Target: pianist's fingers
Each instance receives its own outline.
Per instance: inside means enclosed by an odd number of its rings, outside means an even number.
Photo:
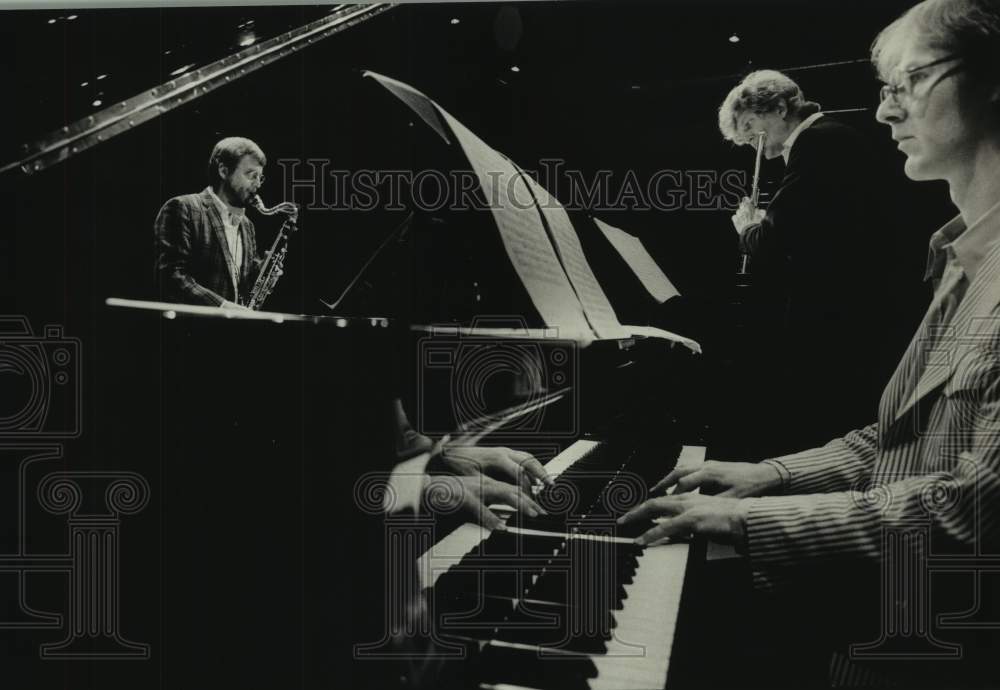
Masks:
[[[479,497],[470,493],[465,496],[464,502],[466,510],[475,515],[477,522],[488,529],[493,530],[500,528],[503,523],[487,506]]]
[[[643,545],[650,545],[665,539],[688,539],[694,532],[697,520],[692,515],[681,515],[674,518],[664,520],[645,532],[636,539],[636,543]]]
[[[729,498],[686,494],[682,496],[671,496],[649,500],[628,515],[635,514],[634,519],[659,517],[658,524],[647,531],[636,540],[639,545],[649,545],[665,537],[687,537],[691,535],[700,535],[721,543],[735,544],[738,550],[745,549],[746,537],[746,518],[749,508],[749,499]]]
[[[666,496],[647,500],[616,520],[620,525],[641,520],[650,520],[657,517],[678,515],[684,511],[684,503],[688,496],[682,497]]]
[[[499,474],[501,478],[508,479],[516,483],[523,489],[530,492],[533,483],[532,474],[525,461],[521,460],[517,455],[526,455],[508,448],[499,447],[491,449],[490,468],[494,474]]]
[[[662,479],[658,482],[650,489],[650,493],[654,493],[662,490],[666,490],[678,483],[681,478],[697,471],[699,467],[686,467],[682,468],[676,468],[669,473]]]
[[[487,503],[503,502],[532,517],[546,513],[524,490],[515,485],[487,478],[484,488],[484,498]]]
[[[510,452],[514,459],[531,478],[531,479],[540,481],[547,485],[554,485],[554,480],[535,457],[529,453],[523,451],[511,450]]]

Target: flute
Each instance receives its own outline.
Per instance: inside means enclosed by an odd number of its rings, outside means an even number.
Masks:
[[[762,131],[757,134],[756,158],[750,197],[751,203],[755,209],[759,201],[759,196],[760,190],[759,186],[761,165],[764,148],[764,144],[766,137],[766,133]],[[745,253],[741,255],[741,262],[739,274],[743,275],[747,274],[749,255]]]
[[[762,131],[758,135],[755,165],[752,183],[751,202],[755,208],[758,203],[760,190],[759,186],[761,165],[764,149],[764,144],[766,137],[766,133]]]

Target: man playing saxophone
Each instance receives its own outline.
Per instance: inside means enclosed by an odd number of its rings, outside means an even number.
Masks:
[[[201,192],[170,198],[160,210],[155,221],[155,265],[160,296],[166,301],[235,308],[245,308],[263,261],[258,255],[254,225],[245,212],[264,181],[265,154],[254,141],[240,137],[226,137],[214,146],[208,164],[209,185]]]

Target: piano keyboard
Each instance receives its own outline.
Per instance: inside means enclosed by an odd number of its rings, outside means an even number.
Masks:
[[[688,543],[672,543],[642,549],[630,541],[649,526],[618,528],[612,520],[631,506],[618,505],[600,485],[619,477],[630,480],[640,477],[648,487],[673,467],[700,464],[704,459],[704,447],[686,446],[674,450],[676,457],[636,458],[635,451],[590,441],[578,441],[544,465],[558,486],[572,483],[580,503],[568,519],[553,515],[530,519],[518,514],[508,518],[507,529],[494,534],[478,525],[465,524],[424,553],[418,564],[424,586],[433,586],[432,610],[440,637],[478,642],[480,653],[473,676],[481,688],[574,688],[634,690],[665,687],[689,551]]]

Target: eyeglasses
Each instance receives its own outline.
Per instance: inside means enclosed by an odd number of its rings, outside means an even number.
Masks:
[[[905,102],[910,103],[919,98],[925,98],[938,83],[960,70],[963,65],[958,65],[951,69],[943,72],[934,80],[927,82],[925,71],[933,67],[949,62],[961,59],[964,56],[957,54],[952,54],[940,58],[928,63],[905,70],[897,83],[886,83],[880,89],[880,103],[883,103],[891,98],[896,105],[901,105]],[[917,94],[919,88],[921,93]]]
[[[262,172],[252,171],[254,172],[244,173],[244,176],[251,181],[260,184],[262,184],[265,178]]]

